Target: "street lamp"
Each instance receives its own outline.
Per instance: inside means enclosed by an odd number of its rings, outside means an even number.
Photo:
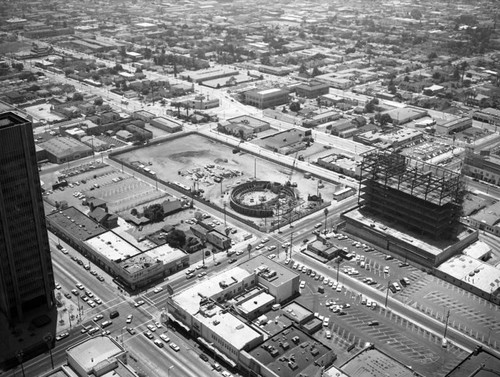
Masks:
[[[173,364],[172,366],[170,366],[167,370],[167,377],[169,377],[170,370],[175,367],[174,366]]]
[[[19,350],[16,355],[17,359],[21,366],[23,377],[25,377],[25,373],[23,363],[23,358],[24,354],[22,350]]]
[[[43,338],[44,342],[46,343],[49,350],[49,351],[51,362],[52,369],[54,369],[54,366],[52,352],[51,353],[52,345],[52,340],[53,338],[51,334],[49,333],[47,333]]]

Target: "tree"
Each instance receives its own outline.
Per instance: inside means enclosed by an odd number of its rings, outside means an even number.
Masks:
[[[94,105],[97,106],[102,106],[103,104],[103,99],[100,97],[96,98],[94,101]]]
[[[84,98],[82,94],[77,92],[78,93],[74,93],[72,99],[74,101],[83,101]]]
[[[135,208],[133,208],[130,212],[132,216],[137,216],[138,214],[138,210]]]
[[[165,240],[169,245],[170,246],[174,248],[180,248],[184,245],[186,241],[186,236],[185,234],[182,230],[174,229],[166,236]]]
[[[381,126],[383,126],[389,123],[392,123],[393,120],[389,114],[385,113],[380,116],[379,122]]]
[[[316,67],[315,66],[312,72],[312,76],[315,77],[320,75],[323,73]]]
[[[163,208],[164,207],[160,204],[153,204],[149,206],[143,208],[143,210],[144,216],[153,222],[159,222],[163,220],[165,216]]]
[[[298,112],[300,111],[301,107],[299,102],[297,101],[293,101],[290,105],[289,107],[291,111]]]
[[[428,54],[428,58],[429,60],[433,60],[437,58],[438,56],[436,52],[432,52]]]

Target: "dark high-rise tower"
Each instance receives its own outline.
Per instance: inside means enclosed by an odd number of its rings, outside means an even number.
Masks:
[[[0,311],[12,327],[27,320],[35,312],[42,314],[51,310],[54,304],[54,279],[41,192],[41,186],[36,158],[32,127],[29,121],[12,112],[0,113]]]

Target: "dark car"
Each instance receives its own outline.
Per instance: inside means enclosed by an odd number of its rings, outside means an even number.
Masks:
[[[368,326],[378,326],[379,324],[379,322],[377,321],[370,321],[368,324]]]
[[[235,258],[233,258],[229,260],[228,263],[231,264],[237,261],[237,259]]]
[[[200,357],[202,360],[207,362],[209,360],[208,356],[202,353],[201,355],[200,353]]]
[[[390,285],[389,288],[390,289],[392,293],[396,293],[397,292],[396,288],[392,285]]]

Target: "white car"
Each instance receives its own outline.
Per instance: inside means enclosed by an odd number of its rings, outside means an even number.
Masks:
[[[158,329],[163,327],[161,323],[159,321],[155,321],[155,325]]]
[[[131,314],[127,316],[126,323],[129,324],[132,322],[133,316],[132,314]]]
[[[170,342],[170,341],[169,337],[165,334],[161,334],[159,335],[162,340],[167,343]]]
[[[389,266],[385,266],[384,269],[384,273],[387,274],[389,273]]]
[[[301,281],[300,283],[300,287],[299,285],[300,289],[306,288],[305,287],[305,283],[306,285],[305,281]]]
[[[151,332],[155,332],[156,331],[156,327],[154,325],[150,324],[148,325],[147,326],[147,327]]]
[[[157,287],[152,291],[155,293],[161,293],[159,292],[163,291],[163,287]]]
[[[276,246],[274,245],[272,245],[267,248],[269,249],[267,250],[272,251],[276,249]]]

